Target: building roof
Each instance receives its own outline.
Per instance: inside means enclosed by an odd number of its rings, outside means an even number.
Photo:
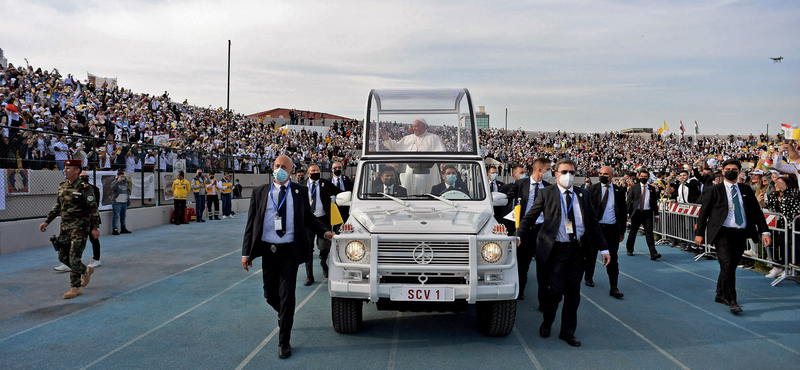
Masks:
[[[292,109],[282,108],[275,108],[273,109],[264,111],[252,114],[247,116],[247,118],[258,119],[263,117],[266,118],[277,118],[282,117],[287,119],[291,116],[289,114]],[[337,120],[341,121],[344,120],[352,120],[352,118],[345,117],[331,114],[323,112],[319,112],[300,110],[295,110],[296,113],[305,112],[310,115],[312,120],[320,120],[323,118],[321,117],[324,113],[326,121],[330,121]]]

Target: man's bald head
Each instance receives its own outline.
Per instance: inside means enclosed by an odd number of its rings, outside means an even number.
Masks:
[[[607,176],[611,178],[613,178],[614,174],[614,171],[612,167],[608,166],[605,166],[599,169],[599,175],[603,176]]]
[[[282,155],[275,159],[273,166],[273,172],[279,169],[283,169],[285,171],[291,176],[293,172],[294,165],[291,159],[288,156]]]

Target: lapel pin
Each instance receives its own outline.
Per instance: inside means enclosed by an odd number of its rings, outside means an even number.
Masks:
[[[296,189],[295,188],[295,193],[298,194],[299,194],[299,191]]]
[[[277,249],[275,245],[271,245],[270,250],[274,253],[276,253]]]
[[[582,198],[582,193],[577,194],[580,195],[578,196]]]

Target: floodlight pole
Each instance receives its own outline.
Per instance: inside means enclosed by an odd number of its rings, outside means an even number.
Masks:
[[[228,40],[228,57],[227,80],[227,94],[226,117],[227,122],[226,137],[226,155],[230,153],[229,149],[230,131],[230,70],[230,62],[231,46],[231,42],[232,41]],[[227,162],[225,168],[227,169]],[[228,162],[228,159],[225,160]]]
[[[508,127],[507,128],[508,118],[508,108],[506,108],[505,111],[505,131],[507,131]]]

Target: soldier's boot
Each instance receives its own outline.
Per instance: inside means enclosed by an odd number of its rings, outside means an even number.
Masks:
[[[71,299],[76,297],[82,294],[81,292],[81,288],[79,287],[71,287],[69,291],[63,295],[64,300],[65,299]]]
[[[85,273],[82,275],[81,284],[82,287],[86,287],[89,283],[90,282],[90,278],[94,271],[94,267],[88,266],[87,265]]]

